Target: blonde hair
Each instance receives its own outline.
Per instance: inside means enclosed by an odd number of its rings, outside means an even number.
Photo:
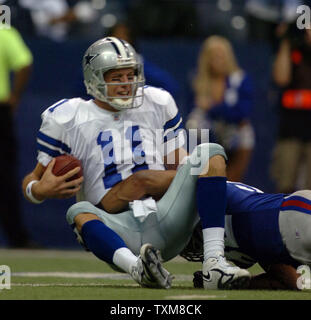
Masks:
[[[193,83],[193,87],[195,94],[200,95],[207,95],[210,89],[209,85],[211,81],[210,66],[210,60],[211,52],[215,43],[219,43],[223,45],[228,59],[227,62],[227,66],[226,75],[229,75],[238,70],[240,70],[234,54],[232,46],[226,38],[219,36],[214,35],[207,38],[203,43],[199,54],[198,61],[197,72],[194,78]]]

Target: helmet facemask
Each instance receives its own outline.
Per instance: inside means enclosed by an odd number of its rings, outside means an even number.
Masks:
[[[91,62],[86,66],[84,66],[84,76],[85,80],[84,82],[88,93],[99,100],[107,103],[114,108],[118,110],[130,109],[131,108],[136,108],[142,105],[144,93],[144,86],[145,82],[142,63],[138,60],[139,58],[133,48],[131,47],[123,41],[121,42],[127,45],[132,51],[131,56],[125,59],[120,57],[119,55],[113,59],[110,58],[114,53],[108,47],[108,50],[97,50],[98,53],[94,52],[90,60]],[[119,69],[125,69],[128,68],[134,68],[134,77],[133,81],[125,82],[106,82],[104,77],[107,71]],[[123,85],[130,85],[131,87],[129,95],[123,96],[108,96],[108,86],[121,86]],[[94,56],[94,62],[101,62],[101,58],[104,58],[105,54],[109,57],[107,58],[113,60],[108,64],[104,59],[101,65],[98,63],[91,64]],[[109,40],[120,41],[120,40],[110,37]],[[95,60],[98,55],[98,61]]]

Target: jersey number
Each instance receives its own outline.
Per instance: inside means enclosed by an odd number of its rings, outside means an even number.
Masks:
[[[228,181],[228,183],[235,185],[236,187],[242,190],[248,191],[251,192],[263,193],[264,192],[260,190],[260,189],[240,183]]]
[[[105,175],[103,178],[104,185],[107,190],[122,180],[122,175],[118,171],[115,156],[115,147],[113,143],[113,138],[112,131],[108,130],[100,133],[97,138],[97,144],[101,146],[104,156],[105,162],[104,166]],[[142,147],[142,141],[141,136],[139,130],[139,126],[135,125],[137,126],[127,127],[125,134],[125,139],[129,141],[131,146],[132,154],[132,159],[134,166],[131,170],[132,174],[140,170],[146,170],[149,168],[145,161],[145,153]]]

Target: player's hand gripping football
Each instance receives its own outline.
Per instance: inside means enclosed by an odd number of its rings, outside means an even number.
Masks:
[[[59,176],[54,175],[52,171],[56,160],[55,161],[55,157],[48,165],[39,182],[33,185],[33,191],[38,199],[39,200],[50,198],[56,198],[60,199],[65,198],[69,198],[75,196],[80,189],[83,181],[83,177],[82,176],[78,178],[71,181],[67,181],[79,172],[81,168],[77,167],[69,171],[63,175]]]

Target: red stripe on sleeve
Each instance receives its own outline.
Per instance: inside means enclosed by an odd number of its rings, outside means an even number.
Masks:
[[[311,211],[311,205],[299,200],[288,200],[283,202],[282,207],[289,206],[294,206],[306,209]]]

